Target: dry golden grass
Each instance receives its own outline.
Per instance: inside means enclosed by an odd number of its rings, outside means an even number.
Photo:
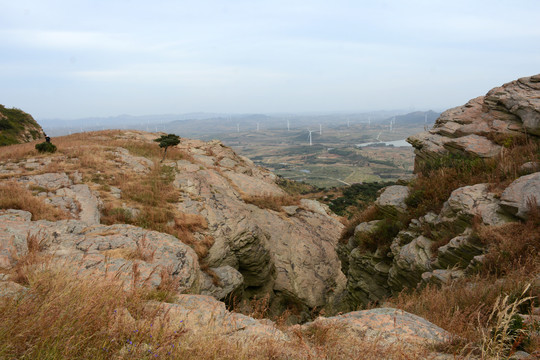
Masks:
[[[480,274],[470,278],[466,278],[441,287],[429,285],[422,289],[412,292],[404,291],[398,296],[388,300],[388,304],[425,318],[453,334],[453,338],[442,350],[460,353],[474,348],[478,350],[482,339],[481,329],[474,324],[481,324],[486,327],[490,326],[490,315],[496,305],[501,294],[509,294],[511,298],[517,299],[524,289],[531,281],[531,268],[527,266],[515,269],[502,278],[492,275]],[[532,287],[526,295],[534,296],[537,300],[540,293],[540,288]],[[537,261],[534,273],[539,273],[540,265]],[[535,349],[525,348],[530,351]]]
[[[366,340],[359,336],[353,337],[347,335],[340,327],[328,325],[314,325],[303,330],[298,327],[291,327],[284,329],[292,340],[288,342],[262,339],[238,340],[228,336],[220,336],[205,330],[196,333],[183,327],[181,323],[172,323],[168,315],[147,304],[148,292],[139,288],[127,292],[114,281],[97,278],[93,279],[79,277],[53,266],[29,274],[29,289],[16,299],[0,298],[0,359],[175,359],[262,359],[353,359],[362,354],[362,359],[429,359],[426,349],[412,349],[398,345],[384,346],[376,342]]]
[[[512,272],[516,269],[521,268],[529,269],[531,273],[537,268],[540,261],[540,228],[539,223],[540,217],[532,214],[526,223],[510,223],[499,226],[478,226],[476,229],[476,236],[486,245],[488,249],[482,271],[487,274],[492,274],[500,277]]]
[[[29,285],[29,279],[28,274],[32,272],[34,267],[42,264],[51,259],[51,257],[42,253],[42,252],[46,245],[46,238],[39,232],[33,234],[29,232],[26,239],[27,247],[27,252],[21,256],[14,252],[11,255],[15,265],[10,270],[11,276],[11,280],[17,283],[25,285]]]
[[[17,183],[13,181],[7,181],[0,183],[0,209],[13,209],[24,210],[32,213],[32,220],[50,220],[52,221],[71,218],[70,215],[50,205],[45,203],[44,198],[33,196],[32,192]]]
[[[241,197],[243,201],[249,204],[252,204],[262,209],[269,209],[278,212],[283,212],[282,206],[299,205],[300,197],[296,196],[287,195],[279,196],[271,195],[267,195],[253,196],[245,195]]]
[[[23,159],[37,156],[38,154],[37,149],[36,151],[35,146],[39,141],[34,141],[34,142],[5,146],[2,147],[2,151],[0,153],[0,161],[12,161],[17,162]]]

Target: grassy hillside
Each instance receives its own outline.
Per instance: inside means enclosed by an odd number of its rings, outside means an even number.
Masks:
[[[15,108],[10,109],[0,104],[0,146],[15,144],[31,141],[43,138],[43,131],[40,125],[34,120],[32,116],[19,109]]]

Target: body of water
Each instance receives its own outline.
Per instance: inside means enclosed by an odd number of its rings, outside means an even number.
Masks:
[[[391,141],[383,142],[375,142],[367,143],[357,144],[358,147],[375,146],[386,146],[405,147],[409,147],[413,146],[404,139],[400,140]]]

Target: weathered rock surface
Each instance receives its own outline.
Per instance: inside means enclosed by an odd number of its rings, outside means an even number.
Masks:
[[[489,193],[489,184],[477,184],[475,185],[462,187],[457,189],[452,192],[448,200],[444,205],[439,216],[438,222],[442,223],[446,221],[450,221],[457,225],[459,220],[463,222],[462,227],[467,227],[470,223],[472,218],[476,216],[480,217],[485,225],[499,225],[510,220],[508,216],[500,215],[500,202],[493,193]]]
[[[153,161],[147,158],[130,154],[128,150],[120,147],[117,147],[113,154],[117,157],[117,160],[120,166],[123,166],[138,173],[146,173],[150,171],[154,165]]]
[[[209,275],[205,273],[201,283],[201,295],[210,295],[217,299],[222,300],[228,295],[242,286],[244,282],[244,278],[240,272],[230,266],[226,265],[218,268],[210,268],[217,278],[217,282]]]
[[[346,279],[340,270],[340,263],[334,249],[342,227],[338,219],[330,215],[326,207],[313,200],[303,200],[300,205],[284,208],[283,213],[246,204],[242,198],[246,196],[285,196],[284,192],[275,183],[275,176],[255,166],[218,142],[205,143],[193,140],[183,140],[180,147],[195,159],[195,164],[185,160],[177,161],[175,165],[178,171],[173,184],[183,192],[177,207],[182,212],[202,215],[207,220],[209,231],[215,241],[206,260],[211,267],[229,266],[239,271],[244,278],[243,289],[246,296],[271,294],[272,308],[280,308],[280,304],[291,300],[309,307],[323,307],[343,291]],[[201,155],[206,157],[201,162]]]
[[[394,215],[399,212],[404,212],[407,207],[405,203],[405,199],[409,196],[409,189],[407,186],[397,185],[386,187],[374,203],[381,210],[390,215]]]
[[[408,140],[415,148],[416,157],[415,162],[417,170],[422,163],[431,161],[449,153],[476,156],[483,158],[493,158],[499,154],[501,146],[488,138],[489,134],[496,133],[499,138],[504,137],[510,138],[521,133],[540,135],[540,75],[518,79],[491,90],[485,96],[472,99],[467,104],[443,112],[431,130],[409,137]]]
[[[532,174],[520,177],[506,188],[501,197],[501,206],[513,215],[523,219],[527,219],[532,206],[540,207],[540,171]]]
[[[69,268],[79,273],[95,276],[106,276],[119,278],[124,281],[126,286],[133,284],[135,275],[137,285],[147,284],[156,288],[161,284],[163,273],[175,280],[179,292],[186,291],[199,291],[201,273],[195,252],[173,236],[128,225],[89,225],[85,222],[76,220],[66,220],[54,222],[46,221],[30,221],[31,214],[23,211],[9,210],[0,210],[0,255],[5,270],[10,270],[28,251],[27,240],[28,236],[36,236],[40,242],[41,255],[53,257],[61,263],[69,264]]]
[[[205,275],[200,278],[200,291],[220,299],[232,292],[239,298],[270,296],[272,309],[279,313],[290,300],[307,311],[315,307],[321,308],[338,298],[344,289],[346,280],[341,270],[335,247],[343,226],[327,207],[313,200],[305,199],[280,211],[265,209],[246,203],[245,198],[277,198],[287,196],[277,184],[275,175],[254,165],[250,160],[237,155],[218,141],[205,142],[198,140],[182,139],[178,147],[182,160],[165,160],[161,165],[167,166],[168,175],[174,178],[173,184],[179,191],[178,202],[171,203],[175,214],[203,216],[204,229],[193,230],[193,238],[190,243],[212,238],[213,242],[205,261],[220,280],[212,279]],[[77,157],[82,145],[74,152],[75,156],[53,155],[46,158],[30,159],[14,162],[0,163],[0,170],[26,186],[50,204],[67,212],[87,225],[99,225],[101,208],[112,214],[120,214],[131,219],[145,216],[145,205],[133,199],[136,195],[123,182],[139,178],[144,181],[153,176],[156,165],[152,160],[136,155],[144,152],[149,143],[158,146],[152,141],[157,135],[136,131],[126,131],[111,135],[97,133],[89,135],[93,140],[87,147],[93,156],[87,159],[95,171],[79,173],[80,161]],[[134,149],[139,146],[142,151],[134,151],[118,146],[111,147],[116,138],[122,142],[131,141]],[[46,171],[61,167],[63,172]],[[33,171],[26,170],[30,163]]]
[[[38,192],[38,195],[46,198],[46,202],[51,204],[71,214],[73,218],[79,219],[90,225],[91,224],[100,224],[100,208],[102,204],[97,193],[93,191],[85,184],[75,184],[65,172],[60,173],[47,173],[35,175],[23,176],[16,178],[18,182],[24,184],[25,186]]]
[[[501,202],[489,189],[488,184],[477,184],[456,189],[451,194],[439,214],[429,213],[421,218],[412,220],[408,228],[399,232],[390,245],[390,254],[379,250],[372,252],[358,248],[353,236],[346,245],[341,244],[338,249],[344,272],[347,276],[347,301],[352,308],[357,304],[366,305],[371,302],[378,302],[391,295],[399,293],[403,288],[414,288],[425,283],[445,283],[464,276],[467,269],[475,268],[478,264],[477,257],[484,253],[485,249],[471,233],[473,219],[478,218],[486,225],[499,225],[512,220],[512,216],[505,213],[501,207]],[[369,234],[379,221],[359,224],[355,231],[355,237],[360,232]],[[441,243],[440,239],[448,239],[446,243]]]
[[[284,333],[277,329],[271,321],[265,320],[257,320],[245,315],[229,312],[225,307],[224,303],[216,300],[212,297],[199,295],[186,295],[179,295],[174,303],[152,303],[148,306],[158,307],[168,318],[173,326],[177,326],[181,329],[188,329],[196,333],[200,332],[231,336],[243,340],[256,339],[288,340],[288,338]]]

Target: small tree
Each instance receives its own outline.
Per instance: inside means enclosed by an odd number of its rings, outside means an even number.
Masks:
[[[180,142],[180,137],[174,134],[170,134],[166,135],[162,135],[160,138],[155,139],[154,141],[159,143],[159,147],[164,148],[164,153],[162,161],[164,161],[168,147],[178,145]]]

